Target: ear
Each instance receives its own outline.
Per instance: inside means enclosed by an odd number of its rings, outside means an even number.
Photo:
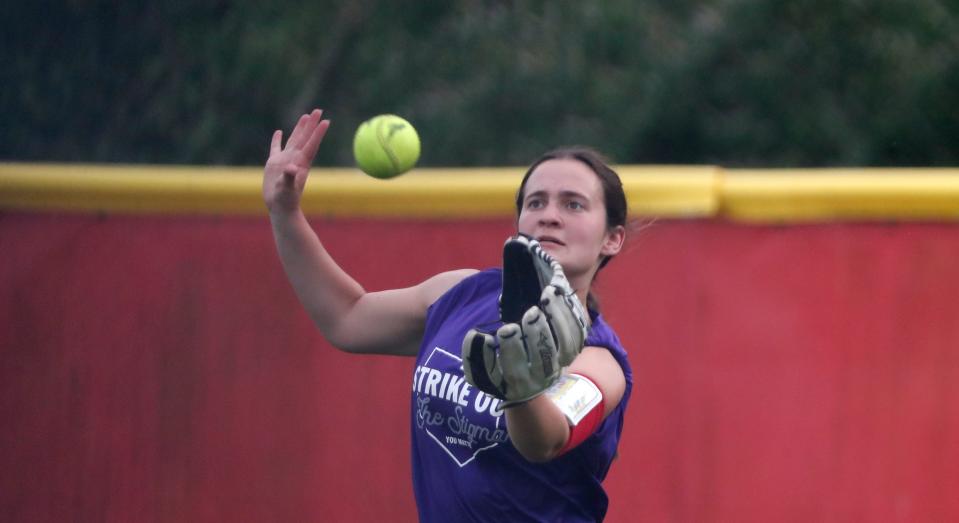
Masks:
[[[624,226],[616,226],[607,231],[601,251],[601,254],[605,256],[613,256],[619,253],[623,246],[625,240],[626,232]]]

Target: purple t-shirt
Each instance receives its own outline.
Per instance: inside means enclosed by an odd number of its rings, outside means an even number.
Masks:
[[[626,382],[625,393],[617,408],[608,416],[593,435],[567,454],[544,464],[530,463],[515,450],[509,438],[499,401],[470,386],[465,380],[460,358],[462,341],[468,329],[479,326],[491,331],[500,325],[497,300],[501,290],[501,269],[488,269],[465,279],[438,299],[430,308],[413,378],[412,405],[412,464],[414,488],[420,522],[602,521],[609,502],[601,484],[615,455],[632,386],[632,373],[624,350],[615,334],[599,315],[592,315],[592,327],[585,345],[607,348],[622,368]]]

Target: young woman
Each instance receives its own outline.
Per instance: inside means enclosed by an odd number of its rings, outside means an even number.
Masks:
[[[616,451],[633,379],[624,348],[593,305],[589,307],[590,331],[583,348],[565,373],[586,379],[602,397],[591,413],[594,423],[573,423],[559,406],[556,393],[543,394],[509,408],[500,408],[502,402],[471,385],[464,374],[460,350],[468,329],[493,324],[499,319],[498,298],[502,288],[501,269],[462,269],[441,273],[408,288],[369,293],[332,260],[298,206],[313,158],[330,124],[318,109],[301,117],[284,146],[281,131],[274,132],[263,181],[263,193],[273,228],[277,248],[290,283],[315,324],[332,345],[349,353],[402,355],[416,357],[411,403],[414,489],[420,521],[600,521],[609,503],[601,486]],[[518,232],[536,239],[545,251],[560,263],[580,302],[594,305],[589,289],[598,270],[621,250],[625,237],[626,201],[619,177],[590,149],[563,149],[545,155],[532,164],[521,183],[516,200]]]

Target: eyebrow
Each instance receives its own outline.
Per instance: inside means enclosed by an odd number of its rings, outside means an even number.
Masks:
[[[568,190],[563,190],[559,192],[559,196],[565,198],[580,198],[585,200],[589,200],[589,197],[583,194],[576,191]],[[539,190],[529,194],[525,196],[524,201],[530,198],[535,196],[540,197],[548,196],[548,192],[544,190]]]

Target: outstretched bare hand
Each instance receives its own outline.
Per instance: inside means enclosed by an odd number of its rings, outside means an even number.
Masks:
[[[302,114],[283,148],[282,143],[283,132],[277,129],[272,137],[269,157],[265,165],[263,183],[263,195],[267,208],[271,213],[296,211],[299,207],[302,194],[312,162],[330,124],[329,120],[322,120],[322,110],[314,109],[310,114]]]

